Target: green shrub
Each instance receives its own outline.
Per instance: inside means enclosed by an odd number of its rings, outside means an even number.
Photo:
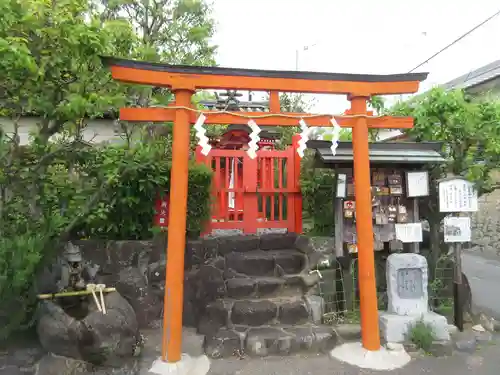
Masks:
[[[301,174],[301,187],[303,203],[303,211],[312,221],[313,226],[311,230],[312,234],[320,236],[332,236],[334,229],[334,204],[335,182],[335,174],[332,170],[324,169],[315,169]]]
[[[80,238],[95,238],[111,240],[144,240],[152,237],[155,204],[158,194],[168,193],[170,185],[170,177],[171,163],[165,156],[162,144],[144,144],[131,150],[121,146],[108,147],[98,150],[94,160],[86,166],[89,174],[100,173],[107,177],[116,175],[116,169],[122,166],[126,172],[122,173],[107,188],[95,209],[91,211],[82,224],[74,232],[73,236]],[[187,232],[194,237],[199,234],[205,221],[209,218],[210,212],[211,182],[212,172],[207,166],[190,163],[188,174]]]
[[[19,331],[26,322],[28,327],[30,326],[29,322],[32,316],[36,306],[36,297],[34,287],[34,276],[36,274],[43,257],[43,250],[47,240],[44,233],[26,233],[12,238],[0,238],[0,298],[2,302],[0,310],[0,342],[4,341],[14,332]]]
[[[422,319],[413,324],[409,327],[408,336],[408,340],[415,344],[418,348],[423,350],[428,353],[431,348],[432,344],[435,340],[435,334],[432,326],[426,323]]]

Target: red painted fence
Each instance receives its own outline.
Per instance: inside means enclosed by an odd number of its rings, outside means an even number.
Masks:
[[[258,229],[265,228],[279,228],[298,233],[302,233],[302,200],[299,183],[300,173],[300,159],[297,154],[296,150],[299,137],[294,135],[292,146],[283,151],[269,150],[258,151],[255,159],[249,158],[245,150],[234,150],[212,149],[207,157],[202,155],[199,146],[196,151],[196,160],[211,167],[214,172],[213,185],[213,202],[211,220],[206,226],[205,233],[209,233],[217,229],[239,229],[246,233],[257,233]]]

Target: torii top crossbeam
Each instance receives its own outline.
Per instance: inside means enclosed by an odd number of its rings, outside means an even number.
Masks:
[[[187,193],[190,125],[196,121],[196,111],[192,109],[191,96],[199,89],[220,89],[262,91],[270,91],[270,111],[263,116],[262,112],[221,113],[216,111],[204,111],[207,124],[244,123],[253,116],[260,125],[272,125],[289,126],[298,124],[298,118],[306,118],[310,126],[330,126],[331,115],[280,114],[279,92],[293,92],[327,94],[345,94],[352,103],[348,115],[334,116],[341,127],[353,127],[354,176],[356,207],[356,223],[358,238],[358,259],[362,336],[363,346],[371,351],[380,349],[373,244],[373,235],[368,138],[368,127],[389,128],[412,128],[412,118],[374,117],[367,112],[367,100],[374,95],[391,95],[417,92],[421,81],[426,79],[427,73],[379,75],[325,73],[220,68],[214,67],[182,66],[135,61],[105,57],[102,61],[110,67],[114,79],[129,83],[167,87],[171,88],[176,98],[174,106],[163,108],[130,108],[121,110],[120,115],[121,120],[155,122],[174,121],[170,195],[169,234],[168,238],[166,287],[165,292],[162,358],[174,363],[181,360],[182,319]]]
[[[104,62],[111,67],[113,78],[125,82],[170,87],[189,85],[191,89],[226,89],[260,91],[271,91],[331,94],[353,94],[365,96],[412,93],[417,91],[420,82],[426,79],[428,73],[417,73],[386,75],[356,74],[263,70],[172,65],[104,57]]]

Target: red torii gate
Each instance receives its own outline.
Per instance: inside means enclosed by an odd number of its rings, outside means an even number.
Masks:
[[[426,79],[427,73],[398,74],[394,75],[374,75],[275,71],[170,65],[112,58],[103,58],[104,63],[111,67],[112,78],[123,82],[164,87],[169,87],[175,95],[175,105],[164,108],[123,108],[120,112],[120,120],[139,122],[174,122],[170,197],[169,232],[167,254],[167,265],[164,312],[162,360],[175,363],[181,359],[184,264],[190,125],[195,123],[198,114],[191,104],[191,98],[197,89],[221,89],[263,91],[270,91],[270,111],[262,118],[263,112],[238,112],[237,116],[216,111],[203,111],[206,117],[205,124],[246,124],[249,118],[257,118],[258,125],[296,126],[300,117],[306,119],[309,126],[331,127],[331,115],[312,115],[297,113],[286,113],[286,118],[280,111],[279,92],[295,92],[325,94],[346,94],[351,104],[349,115],[334,116],[340,126],[353,128],[353,141],[355,192],[358,241],[358,256],[362,341],[364,348],[372,351],[379,350],[380,344],[375,277],[368,135],[368,128],[412,128],[413,118],[384,116],[380,117],[370,116],[367,111],[367,100],[374,95],[393,95],[417,92],[421,81]]]

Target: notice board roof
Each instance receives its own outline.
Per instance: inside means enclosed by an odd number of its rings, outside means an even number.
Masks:
[[[396,164],[419,165],[433,163],[441,163],[446,160],[441,153],[442,143],[438,142],[378,142],[369,144],[369,156],[371,164]],[[330,141],[313,141],[307,143],[308,148],[315,149],[317,161],[325,167],[329,167],[334,168],[339,165],[346,166],[353,163],[353,155],[352,142],[339,142],[335,155],[332,154]]]

